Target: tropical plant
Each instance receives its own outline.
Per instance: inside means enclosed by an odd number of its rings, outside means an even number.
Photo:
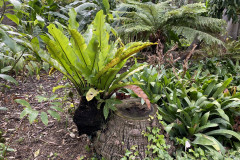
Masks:
[[[120,18],[125,24],[117,28],[120,34],[127,36],[136,36],[137,39],[150,39],[150,41],[155,42],[160,39],[162,43],[174,41],[178,42],[179,38],[177,37],[181,36],[191,42],[196,38],[209,44],[218,44],[223,45],[223,42],[216,37],[223,29],[222,27],[225,22],[221,20],[203,16],[201,16],[207,12],[205,5],[204,4],[198,3],[192,4],[188,4],[176,9],[171,5],[171,1],[168,1],[155,4],[151,3],[142,3],[128,0],[127,3],[123,3],[119,5],[117,13],[119,14]]]
[[[110,9],[111,5],[109,4],[108,0],[101,1],[97,0],[87,0],[89,1],[84,0],[82,1],[75,1],[65,6],[60,6],[60,13],[58,12],[50,12],[48,13],[56,16],[65,20],[60,22],[62,23],[66,22],[69,20],[70,16],[68,15],[69,9],[70,9],[74,8],[77,14],[76,19],[79,24],[78,31],[82,31],[87,29],[87,25],[89,25],[93,20],[96,15],[97,12],[102,9],[105,12],[103,13],[107,15],[110,13]]]
[[[134,75],[129,76],[129,78],[124,81],[128,82],[126,81],[135,82],[140,82],[143,84],[138,86],[142,87],[141,88],[147,95],[151,103],[156,104],[161,99],[163,95],[163,91],[164,87],[169,87],[170,84],[172,79],[170,78],[171,76],[174,80],[174,75],[162,66],[161,67],[161,71],[157,70],[158,66],[148,66],[150,67],[145,67],[142,71],[132,74]],[[134,95],[134,93],[130,90],[127,91],[132,95]]]
[[[233,77],[233,81],[231,82],[231,86],[239,86],[240,84],[239,82],[240,78],[239,72],[240,70],[239,62],[240,61],[236,60],[235,61],[228,58],[209,58],[204,61],[200,62],[203,67],[202,67],[205,73],[217,76],[219,80],[224,80],[228,78],[226,77]]]
[[[37,38],[32,39],[32,43],[33,49],[42,59],[50,64],[65,75],[74,85],[80,95],[87,98],[88,101],[98,95],[102,99],[109,99],[115,91],[122,87],[140,83],[122,83],[122,80],[146,66],[145,64],[136,64],[126,72],[117,77],[117,74],[131,56],[147,46],[155,45],[154,43],[146,42],[135,42],[124,45],[119,38],[116,42],[109,41],[109,34],[112,29],[105,21],[105,17],[102,10],[98,12],[92,24],[88,28],[84,35],[81,35],[77,30],[79,24],[75,21],[76,13],[74,9],[69,11],[72,17],[69,21],[69,25],[68,29],[71,36],[70,40],[63,34],[61,30],[55,27],[55,25],[51,24],[47,27],[51,36],[46,35],[40,36],[47,45],[49,54],[39,48],[39,44]],[[106,118],[109,109],[108,100],[104,108]],[[89,89],[89,92],[86,94]]]
[[[15,101],[25,107],[23,111],[21,112],[20,117],[21,119],[25,117],[26,115],[28,118],[31,125],[38,117],[40,115],[40,116],[40,118],[44,125],[48,126],[48,114],[59,121],[61,117],[60,116],[58,112],[63,112],[63,109],[59,106],[63,106],[61,105],[63,104],[58,101],[55,101],[58,99],[57,95],[53,95],[50,97],[44,97],[39,95],[35,97],[37,99],[39,103],[44,102],[49,102],[49,108],[52,108],[47,110],[47,113],[43,111],[39,114],[39,111],[38,111],[31,107],[31,105],[26,100],[20,99],[16,99]]]
[[[34,74],[39,75],[40,71],[42,68],[48,71],[49,65],[45,63],[43,63],[35,53],[28,49],[29,45],[29,40],[32,36],[24,34],[16,31],[9,26],[4,25],[0,25],[0,44],[1,48],[0,55],[0,73],[9,74],[13,74],[15,73],[16,75],[20,73],[25,74],[32,75]]]
[[[218,151],[224,154],[225,152],[223,145],[226,145],[229,141],[229,139],[234,137],[240,141],[240,137],[237,133],[232,130],[231,118],[233,113],[228,114],[227,107],[234,109],[239,107],[239,94],[226,98],[223,92],[225,90],[232,80],[232,78],[230,78],[223,82],[225,83],[217,83],[216,79],[205,80],[202,87],[196,85],[192,85],[190,89],[184,89],[179,90],[175,89],[171,91],[169,88],[167,92],[165,92],[167,99],[160,107],[159,110],[165,121],[170,124],[166,127],[167,132],[172,136],[178,136],[187,137],[191,140],[193,144],[201,145],[207,148],[212,147]],[[228,135],[224,137],[222,135]]]

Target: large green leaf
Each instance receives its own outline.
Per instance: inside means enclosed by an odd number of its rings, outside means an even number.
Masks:
[[[47,127],[48,123],[48,116],[46,112],[41,112],[41,119],[45,126],[46,125]]]
[[[45,36],[41,36],[41,37],[46,44],[48,45],[47,47],[49,51],[53,58],[57,60],[60,65],[64,68],[67,73],[65,74],[69,77],[71,77],[70,79],[78,90],[78,91],[81,90],[77,88],[81,87],[84,84],[81,76],[76,70],[76,69],[74,66],[77,59],[78,58],[69,45],[69,41],[67,37],[59,30],[53,24],[49,26],[49,32],[54,35],[55,41]]]
[[[79,59],[79,63],[81,68],[79,69],[84,69],[88,70],[87,65],[89,65],[91,63],[89,58],[88,54],[85,53],[85,51],[87,47],[87,46],[83,37],[77,30],[73,29],[69,29],[71,35],[73,40],[71,42],[73,46],[73,48]],[[89,73],[86,75],[90,75],[91,73],[90,71],[86,72]],[[84,75],[84,71],[82,70],[81,71]]]
[[[17,24],[15,25],[19,25],[19,18],[15,15],[8,13],[4,14],[8,17],[7,18],[11,20],[15,23]]]
[[[205,130],[213,127],[217,127],[219,125],[215,123],[209,123],[207,124],[202,126],[196,129],[196,133],[201,132]]]
[[[47,53],[39,47],[39,42],[37,38],[38,37],[34,37],[31,42],[31,46],[33,51],[38,54],[41,58],[43,60],[47,62],[56,69],[63,73],[66,76],[72,81],[73,81],[71,77],[69,76],[67,71],[65,69],[63,65],[56,60],[54,59]]]
[[[93,26],[95,30],[96,31],[93,31],[95,37],[96,35],[96,39],[98,42],[98,46],[99,54],[96,58],[98,59],[98,71],[102,69],[105,65],[105,61],[107,61],[108,54],[109,48],[110,47],[108,43],[109,38],[109,34],[108,34],[105,22],[105,15],[104,17],[103,12],[102,10],[98,12],[95,18],[93,24]]]
[[[34,122],[38,115],[38,111],[34,110],[32,110],[28,113],[29,115],[29,121],[31,125],[33,122]]]
[[[79,26],[79,24],[76,20],[77,13],[76,12],[74,8],[72,8],[71,10],[70,8],[68,15],[69,13],[69,22],[68,20],[69,24],[70,25],[68,25],[70,29],[76,29],[77,30]]]
[[[19,52],[20,50],[20,49],[16,42],[10,38],[4,30],[0,29],[0,37],[5,44],[15,53]]]
[[[152,45],[156,45],[156,43],[144,42],[146,43],[142,42],[135,42],[131,44],[128,44],[131,46],[129,47],[123,51],[122,52],[122,53],[117,54],[115,58],[110,61],[104,68],[97,73],[96,78],[96,79],[102,76],[103,76],[103,74],[107,72],[109,69],[113,67],[119,63],[123,60],[129,57],[143,49],[147,47]]]
[[[21,99],[15,99],[15,103],[16,102],[22,105],[23,106],[30,108],[31,107],[29,103],[25,100]]]
[[[15,9],[20,10],[21,8],[21,3],[17,0],[9,0],[13,5]]]
[[[224,136],[229,135],[233,136],[239,140],[240,142],[240,134],[231,130],[224,129],[221,129],[212,131],[206,133],[206,135],[223,135]]]
[[[8,81],[17,85],[18,83],[14,78],[5,74],[0,74],[0,78],[1,78]]]
[[[231,76],[230,78],[229,78],[225,81],[224,82],[221,87],[217,89],[215,93],[214,93],[212,97],[216,99],[222,92],[223,94],[223,92],[227,87],[233,79]]]
[[[236,99],[232,102],[227,105],[222,107],[223,111],[224,110],[229,108],[240,107],[240,99],[236,98],[238,99]]]
[[[209,136],[202,134],[198,134],[200,133],[196,134],[195,133],[196,138],[192,143],[205,146],[205,145],[214,147],[217,151],[222,151],[223,147],[214,137]]]
[[[222,118],[229,122],[229,118],[227,114],[225,114],[224,110],[223,110],[219,108],[217,109],[216,110]]]
[[[130,76],[146,67],[148,65],[146,64],[134,64],[136,65],[132,66],[130,70],[120,75],[120,77],[115,80],[113,84],[117,84],[118,83],[124,79],[125,79]]]
[[[202,116],[200,121],[200,125],[203,126],[207,124],[210,113],[211,112],[208,112],[206,113]]]

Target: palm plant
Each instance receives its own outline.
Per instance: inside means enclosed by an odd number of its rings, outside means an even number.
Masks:
[[[171,5],[171,1],[172,0],[155,4],[150,2],[146,3],[142,3],[128,0],[127,3],[123,3],[119,5],[117,13],[119,14],[120,18],[125,24],[118,28],[119,33],[123,35],[129,35],[134,36],[135,34],[137,38],[145,39],[144,38],[151,39],[149,40],[155,42],[160,39],[162,43],[173,40],[178,40],[178,36],[182,36],[191,42],[192,42],[197,36],[198,40],[206,42],[208,44],[212,44],[214,43],[223,45],[223,42],[214,36],[220,33],[223,29],[222,27],[224,23],[222,20],[201,16],[207,12],[206,8],[202,3],[191,4],[185,5],[179,8],[175,8]]]

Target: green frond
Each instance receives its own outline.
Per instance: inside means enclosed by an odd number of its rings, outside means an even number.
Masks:
[[[153,29],[153,26],[141,25],[134,25],[136,26],[130,25],[126,25],[124,28],[124,33],[133,33],[134,32],[135,33],[147,31],[153,31],[154,27]]]
[[[156,32],[160,33],[158,38],[165,37],[169,32],[175,31],[179,35],[184,35],[188,40],[193,40],[197,34],[200,39],[201,39],[210,44],[215,43],[223,45],[222,41],[218,39],[213,36],[214,34],[218,34],[222,31],[224,23],[222,20],[206,17],[201,16],[202,14],[207,12],[205,5],[201,3],[188,4],[176,9],[171,4],[171,0],[162,3],[154,4],[150,2],[146,3],[142,3],[134,1],[129,0],[119,6],[126,7],[125,14],[123,9],[121,10],[124,24],[118,28],[119,35],[124,35],[129,37],[139,35],[138,33],[144,33],[141,35],[146,35],[145,37],[151,34],[155,34]],[[131,9],[133,13],[131,13],[126,9]],[[126,17],[127,21],[124,20]]]
[[[209,32],[209,31],[212,32],[220,32],[224,30],[224,26],[226,25],[225,21],[221,19],[214,18],[201,16],[197,16],[194,24],[196,28],[197,27],[203,28],[200,30],[205,30]]]
[[[192,28],[180,26],[174,26],[173,25],[172,30],[179,35],[182,35],[190,41],[193,41],[197,35],[199,40],[203,40],[206,44],[216,44],[224,46],[224,43],[220,40],[209,34]]]

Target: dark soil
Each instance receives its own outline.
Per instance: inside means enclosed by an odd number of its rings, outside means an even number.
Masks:
[[[11,148],[15,149],[15,152],[7,152],[6,159],[33,160],[46,160],[50,159],[65,160],[78,160],[82,158],[87,159],[92,157],[92,148],[88,136],[84,135],[78,136],[77,128],[72,120],[72,115],[68,112],[74,109],[69,106],[71,99],[64,100],[62,108],[64,109],[64,113],[59,112],[62,120],[58,121],[49,116],[49,122],[46,127],[41,121],[40,118],[32,124],[30,124],[27,118],[20,119],[20,114],[23,110],[23,107],[15,102],[14,99],[24,99],[28,101],[34,109],[40,111],[45,111],[50,108],[50,102],[43,102],[39,103],[34,96],[39,95],[49,97],[53,95],[52,88],[59,85],[58,80],[62,84],[67,82],[61,80],[63,76],[57,72],[54,75],[50,76],[45,73],[41,73],[40,79],[33,77],[23,78],[19,76],[15,78],[20,84],[16,86],[9,84],[12,87],[3,91],[1,86],[0,89],[0,107],[6,107],[8,111],[0,111],[0,130],[4,131],[3,137],[6,141],[6,144]],[[60,97],[64,97],[65,93],[64,89],[60,89],[55,93]],[[77,106],[78,99],[75,98],[74,104]],[[0,81],[1,84],[4,81]]]

